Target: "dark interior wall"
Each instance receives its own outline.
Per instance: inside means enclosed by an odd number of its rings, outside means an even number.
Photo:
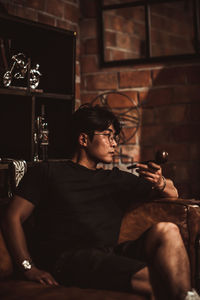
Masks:
[[[99,49],[98,45],[99,39],[96,4],[96,1],[82,0],[81,5],[82,16],[80,30],[81,28],[81,101],[84,102],[92,101],[98,94],[108,91],[119,91],[124,93],[131,97],[140,106],[141,122],[140,129],[134,138],[130,139],[128,143],[120,146],[121,153],[130,155],[136,160],[147,160],[153,158],[154,154],[157,149],[164,149],[169,152],[169,161],[164,167],[164,175],[172,178],[177,186],[182,197],[200,197],[200,140],[199,136],[200,124],[200,60],[186,61],[176,61],[172,63],[167,63],[139,65],[131,65],[124,67],[99,68]],[[113,107],[122,107],[122,102],[118,97],[111,102]],[[115,20],[115,27],[119,29],[120,25]]]

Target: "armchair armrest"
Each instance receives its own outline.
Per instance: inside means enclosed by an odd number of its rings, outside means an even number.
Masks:
[[[188,252],[191,264],[191,270],[192,282],[196,287],[200,282],[200,269],[199,265],[200,259],[200,241],[200,201],[193,199],[182,199],[162,198],[150,202],[146,202],[129,208],[124,217],[122,221],[119,239],[119,243],[128,240],[133,240],[137,239],[140,235],[154,224],[161,222],[172,222],[178,225],[185,245]]]

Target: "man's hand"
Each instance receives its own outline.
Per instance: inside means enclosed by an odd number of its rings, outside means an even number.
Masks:
[[[148,162],[147,164],[143,164],[139,163],[136,165],[137,171],[139,174],[152,184],[153,187],[159,190],[160,188],[162,189],[163,184],[164,184],[162,175],[162,171],[161,166],[153,162]]]
[[[47,285],[51,285],[55,286],[59,285],[56,281],[51,274],[43,270],[41,270],[34,266],[32,266],[31,270],[24,272],[24,275],[28,280],[33,281],[40,282],[42,284]]]

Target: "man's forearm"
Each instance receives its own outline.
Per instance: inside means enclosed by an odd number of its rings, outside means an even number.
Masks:
[[[4,220],[3,225],[3,231],[10,251],[14,260],[14,261],[18,268],[22,268],[22,261],[27,260],[31,261],[31,257],[29,252],[27,246],[26,240],[22,225],[20,221],[21,220],[14,219],[12,220],[8,218]]]

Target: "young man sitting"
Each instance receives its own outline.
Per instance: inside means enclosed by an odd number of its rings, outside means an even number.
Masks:
[[[11,202],[4,223],[4,229],[12,255],[17,267],[24,272],[25,278],[45,284],[54,285],[62,284],[84,288],[107,289],[125,291],[133,291],[138,293],[150,295],[160,300],[169,300],[200,299],[195,291],[191,291],[190,272],[189,260],[178,228],[175,224],[162,222],[155,225],[146,232],[136,241],[129,241],[119,244],[117,242],[124,209],[132,202],[147,201],[153,197],[160,197],[175,198],[179,196],[172,181],[163,177],[161,167],[153,162],[146,164],[137,164],[138,176],[122,171],[117,168],[106,170],[97,167],[98,162],[107,163],[112,162],[120,131],[120,123],[114,114],[104,107],[97,106],[93,107],[89,104],[81,106],[73,115],[71,127],[72,131],[72,139],[70,143],[73,149],[72,159],[65,162],[52,162],[40,163],[35,167],[30,168],[21,181]],[[34,211],[36,221],[36,235],[34,240],[34,252],[29,253],[22,225]]]

